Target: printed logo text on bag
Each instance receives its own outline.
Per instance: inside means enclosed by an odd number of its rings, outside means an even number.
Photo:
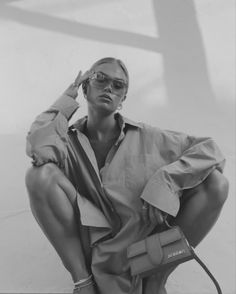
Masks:
[[[185,251],[183,248],[182,250],[180,250],[173,252],[169,254],[168,255],[167,257],[168,259],[174,257],[178,255],[180,255],[186,252]]]

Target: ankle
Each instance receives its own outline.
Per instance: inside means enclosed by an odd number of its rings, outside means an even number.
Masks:
[[[73,293],[75,294],[81,292],[79,291],[86,287],[93,287],[94,284],[93,277],[92,275],[88,276],[87,278],[81,279],[78,281],[74,283],[74,289]]]
[[[80,267],[73,270],[70,269],[69,272],[71,273],[72,279],[74,283],[81,281],[79,280],[87,279],[90,275],[89,271],[87,270],[85,266],[84,267]]]

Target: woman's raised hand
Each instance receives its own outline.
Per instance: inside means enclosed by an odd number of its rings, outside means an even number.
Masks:
[[[91,73],[90,71],[86,71],[83,75],[81,70],[79,72],[74,82],[68,87],[64,93],[65,94],[73,98],[75,100],[78,95],[78,90],[81,84],[86,81],[89,77]]]

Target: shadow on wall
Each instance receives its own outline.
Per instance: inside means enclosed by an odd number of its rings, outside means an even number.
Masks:
[[[153,4],[160,37],[159,43],[160,41],[161,52],[163,56],[165,80],[168,97],[172,106],[177,107],[187,103],[193,109],[198,106],[201,109],[206,108],[214,102],[214,95],[211,87],[207,70],[206,60],[203,43],[198,23],[193,1],[185,0],[179,0],[175,1],[171,0],[153,0]]]
[[[0,3],[0,17],[24,24],[43,29],[62,33],[83,38],[109,43],[116,44],[143,49],[156,52],[162,54],[164,63],[164,78],[166,85],[167,92],[171,107],[179,108],[184,103],[185,107],[194,110],[196,107],[202,110],[208,109],[214,105],[214,97],[209,80],[203,44],[198,24],[193,0],[153,0],[153,5],[155,16],[160,38],[151,37],[141,34],[107,28],[103,28],[63,19],[53,16],[45,15],[42,13],[28,11],[10,5],[10,3],[20,0],[2,0]]]

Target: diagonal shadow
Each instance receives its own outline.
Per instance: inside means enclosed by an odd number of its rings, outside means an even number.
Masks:
[[[214,97],[207,70],[206,60],[203,43],[200,32],[193,2],[193,0],[153,0],[153,6],[157,25],[160,38],[151,37],[141,34],[106,28],[100,28],[95,26],[62,19],[57,17],[45,15],[41,13],[23,10],[23,9],[10,6],[9,3],[20,0],[2,0],[0,3],[0,17],[8,19],[37,28],[82,38],[103,42],[127,46],[161,53],[163,57],[164,69],[164,76],[168,97],[172,106],[189,105],[192,110],[194,105],[203,108],[213,104]]]
[[[211,105],[215,101],[208,74],[206,58],[202,39],[193,2],[192,0],[153,0],[154,12],[160,38],[161,50],[163,58],[164,68],[164,73],[167,92],[173,106],[180,106],[184,103],[188,105],[193,109],[194,104],[204,111],[204,106]]]
[[[36,28],[53,31],[59,33],[87,39],[96,40],[96,41],[109,43],[128,46],[142,49],[152,51],[159,52],[159,42],[157,38],[135,33],[112,29],[99,27],[91,25],[79,23],[74,21],[66,20],[56,17],[52,16],[48,16],[42,13],[34,12],[31,11],[29,12],[25,10],[7,5],[8,1],[6,0],[0,3],[0,17],[18,22],[22,24],[31,26]]]

